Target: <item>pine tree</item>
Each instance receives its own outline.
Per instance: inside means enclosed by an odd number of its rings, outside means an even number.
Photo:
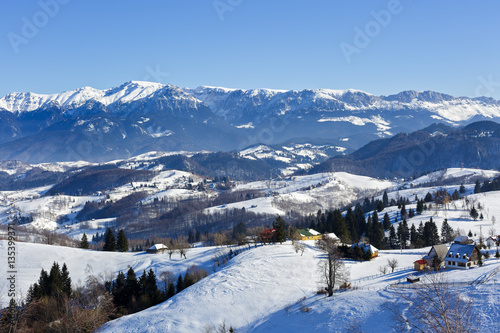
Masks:
[[[175,295],[176,291],[175,287],[173,283],[170,283],[168,287],[168,290],[166,295],[166,299],[170,298]]]
[[[401,218],[404,219],[408,218],[408,215],[404,204],[403,203],[401,210],[400,215],[401,213]]]
[[[273,226],[276,230],[276,240],[281,244],[286,241],[287,235],[287,225],[283,219],[279,216],[273,224]]]
[[[465,187],[463,183],[462,182],[459,189],[459,192],[460,194],[464,194],[466,191]]]
[[[125,281],[124,292],[124,300],[127,307],[131,307],[132,305],[132,301],[138,299],[140,294],[140,286],[136,276],[136,274],[132,267],[131,266],[127,272],[127,273]]]
[[[401,224],[400,223],[401,227],[400,232],[401,232],[400,236],[402,248],[406,249],[407,243],[410,237],[410,234],[408,226],[406,219],[405,218]]]
[[[447,243],[452,241],[453,239],[453,233],[454,233],[453,229],[449,224],[447,219],[444,219],[441,229],[442,241],[443,243]]]
[[[383,206],[384,208],[389,206],[389,201],[388,196],[386,191],[384,191],[382,199]]]
[[[162,301],[160,291],[157,286],[157,281],[156,276],[152,268],[148,272],[145,284],[145,292],[148,296],[152,305],[155,305]]]
[[[107,228],[105,236],[105,243],[103,247],[103,251],[108,251],[112,252],[116,251],[116,240],[113,231],[109,228]]]
[[[85,249],[89,249],[89,241],[88,243],[87,235],[84,233],[81,239],[80,246],[80,248]]]
[[[355,215],[351,207],[349,207],[344,218],[351,239],[355,240],[359,239],[359,235],[358,231],[357,220]]]
[[[376,210],[373,214],[372,231],[372,235],[370,241],[371,244],[380,249],[384,249],[384,234],[382,225],[378,222],[378,216]]]
[[[128,252],[129,248],[127,239],[123,229],[121,229],[118,234],[117,240],[117,244],[116,246],[118,251],[123,252]]]
[[[58,263],[54,262],[51,268],[49,275],[48,293],[46,294],[49,296],[53,296],[60,295],[62,292],[62,283],[60,267],[59,267]]]
[[[410,242],[413,246],[417,246],[416,245],[418,238],[418,234],[416,229],[415,224],[412,224],[411,228],[410,229]]]
[[[479,266],[483,266],[482,253],[479,248],[476,248],[478,253],[478,261],[477,261]]]
[[[71,294],[71,279],[69,275],[69,272],[65,263],[64,263],[62,267],[61,273],[62,287],[62,292],[69,297]]]
[[[424,235],[423,239],[426,246],[430,246],[435,245],[440,243],[439,241],[439,237],[438,230],[436,224],[432,221],[432,217],[430,221],[426,222],[424,226]]]
[[[181,292],[184,288],[184,286],[183,279],[181,274],[179,274],[179,277],[177,281],[176,290],[177,293]]]
[[[124,273],[120,271],[117,276],[117,277],[112,286],[112,290],[113,300],[114,304],[118,307],[125,307],[127,304],[127,300],[125,288],[126,283],[125,281],[126,279]]]
[[[382,202],[383,201],[377,200],[376,210],[379,212],[382,212],[384,210],[384,206]]]
[[[398,238],[396,234],[396,232],[394,226],[391,226],[390,228],[388,244],[389,243],[389,248],[393,249],[397,248],[398,244]]]
[[[385,213],[385,214],[383,218],[383,224],[384,230],[388,230],[391,226],[390,218],[389,217],[388,213]]]
[[[479,214],[476,208],[473,206],[470,211],[470,215],[474,220],[478,220],[477,219],[479,216]]]
[[[479,180],[480,179],[477,179],[475,185],[474,189],[474,193],[480,193],[481,191],[481,186]]]

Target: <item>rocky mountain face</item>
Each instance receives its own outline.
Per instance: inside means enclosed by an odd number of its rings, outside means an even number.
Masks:
[[[81,160],[99,162],[126,158],[151,151],[222,151],[241,150],[260,144],[270,146],[290,141],[301,144],[319,141],[331,146],[345,148],[337,150],[338,155],[351,152],[375,139],[389,137],[400,132],[409,133],[437,122],[453,125],[465,125],[478,120],[500,120],[500,103],[493,99],[456,97],[429,91],[422,92],[406,91],[392,96],[377,96],[356,90],[336,90],[324,89],[293,91],[262,89],[247,90],[206,87],[191,89],[153,83],[132,81],[115,88],[99,90],[88,87],[53,95],[43,95],[31,93],[12,93],[0,99],[0,160],[16,160],[32,163]]]

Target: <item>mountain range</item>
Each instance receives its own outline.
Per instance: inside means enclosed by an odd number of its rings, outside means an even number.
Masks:
[[[82,160],[100,162],[126,158],[151,151],[223,151],[242,150],[257,144],[273,145],[291,142],[298,144],[320,142],[336,148],[339,155],[350,153],[375,139],[386,138],[398,133],[410,133],[435,123],[462,126],[480,120],[500,120],[500,102],[490,98],[455,97],[432,91],[405,91],[391,96],[377,96],[357,90],[308,89],[299,91],[291,90],[255,89],[249,90],[206,87],[191,89],[149,82],[130,81],[118,87],[104,90],[85,87],[72,91],[50,95],[30,93],[11,93],[0,99],[0,160],[17,160],[29,163]]]
[[[463,168],[494,169],[498,170],[500,157],[500,124],[490,121],[478,121],[459,129],[441,124],[435,124],[421,130],[409,134],[405,133],[400,133],[392,137],[373,141],[351,154],[344,156],[336,156],[313,167],[309,172],[314,173],[332,171],[348,171],[360,175],[389,178],[396,177],[408,178],[418,176],[429,172],[446,168]]]

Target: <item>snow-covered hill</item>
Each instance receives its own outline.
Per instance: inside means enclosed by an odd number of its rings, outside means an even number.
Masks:
[[[305,241],[307,248],[302,256],[294,251],[291,243],[253,248],[238,255],[224,267],[192,286],[184,290],[167,301],[149,309],[117,319],[104,325],[100,332],[197,332],[208,331],[224,323],[239,332],[326,332],[344,332],[355,326],[369,332],[393,332],[390,312],[381,308],[388,301],[402,302],[399,295],[390,285],[403,280],[413,272],[413,262],[427,253],[429,249],[394,251],[381,251],[380,256],[369,262],[346,262],[354,290],[335,294],[330,298],[315,293],[321,286],[317,265],[323,254],[315,249],[313,241]],[[82,284],[88,274],[110,276],[131,266],[137,272],[151,268],[158,274],[165,269],[177,274],[183,273],[192,263],[209,269],[216,248],[195,248],[188,250],[187,259],[172,258],[168,260],[168,255],[150,255],[142,253],[110,253],[35,244],[18,243],[18,291],[24,290],[38,279],[41,268],[49,269],[54,261],[67,264],[74,285]],[[500,300],[500,293],[496,286],[500,281],[499,260],[489,259],[482,268],[442,273],[447,281],[469,284],[455,289],[473,300],[474,308],[480,319],[480,331],[494,331],[500,315],[497,305]],[[393,273],[381,274],[378,267],[387,265],[387,259],[398,259],[398,269]],[[6,251],[6,241],[0,241],[0,251]],[[0,278],[5,279],[6,272],[1,271]],[[6,304],[3,298],[2,305]]]

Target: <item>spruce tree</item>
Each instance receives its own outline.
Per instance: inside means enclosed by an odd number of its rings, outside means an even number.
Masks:
[[[392,250],[393,249],[397,248],[398,244],[398,238],[396,234],[396,232],[394,226],[392,226],[390,227],[389,238],[389,246]]]
[[[441,229],[442,242],[445,243],[451,242],[453,240],[453,236],[454,232],[452,227],[449,224],[447,219],[444,219]]]
[[[168,290],[166,295],[166,299],[170,298],[175,295],[176,291],[175,286],[173,283],[170,283],[168,287]]]
[[[114,304],[118,307],[125,307],[127,304],[127,300],[125,287],[126,283],[125,281],[126,279],[124,273],[120,271],[117,276],[116,280],[113,284],[112,289],[113,300]]]
[[[109,228],[108,227],[105,236],[105,243],[103,247],[103,251],[109,251],[111,252],[116,251],[116,240],[113,231]]]
[[[69,297],[71,294],[71,279],[69,275],[69,272],[65,263],[64,263],[62,267],[61,273],[62,287],[62,292]]]
[[[383,206],[384,208],[389,206],[389,201],[387,191],[384,191],[382,199]]]
[[[121,229],[118,234],[117,241],[117,250],[120,252],[128,252],[129,248],[127,239],[123,229]]]
[[[473,206],[470,211],[470,215],[474,220],[478,220],[477,219],[479,216],[479,214],[476,208]]]
[[[81,239],[80,246],[80,248],[85,249],[89,249],[89,244],[86,233],[84,233]]]
[[[480,193],[481,191],[481,186],[479,180],[480,179],[476,180],[475,186],[474,189],[474,193]]]
[[[383,224],[384,230],[388,230],[391,226],[390,218],[389,217],[388,213],[385,213],[383,220]]]
[[[51,268],[50,267],[49,280],[49,287],[48,296],[55,296],[56,294],[60,294],[62,290],[61,271],[59,267],[59,264],[54,261]]]
[[[183,279],[181,274],[179,274],[179,277],[177,281],[176,290],[177,293],[181,292],[184,288]]]
[[[287,235],[287,225],[283,219],[279,216],[278,217],[274,223],[273,222],[273,226],[276,230],[276,241],[280,242],[280,244],[286,241]]]
[[[418,238],[418,234],[416,229],[415,224],[412,224],[411,228],[410,229],[410,242],[413,246],[417,246],[416,245]]]
[[[127,306],[130,306],[133,299],[137,300],[140,294],[140,286],[136,276],[136,274],[132,267],[130,267],[127,273],[125,281],[124,292],[124,299]]]
[[[159,289],[158,289],[156,276],[152,268],[148,272],[146,280],[145,289],[146,294],[148,295],[153,306],[154,305],[155,305],[162,301],[161,293]]]

